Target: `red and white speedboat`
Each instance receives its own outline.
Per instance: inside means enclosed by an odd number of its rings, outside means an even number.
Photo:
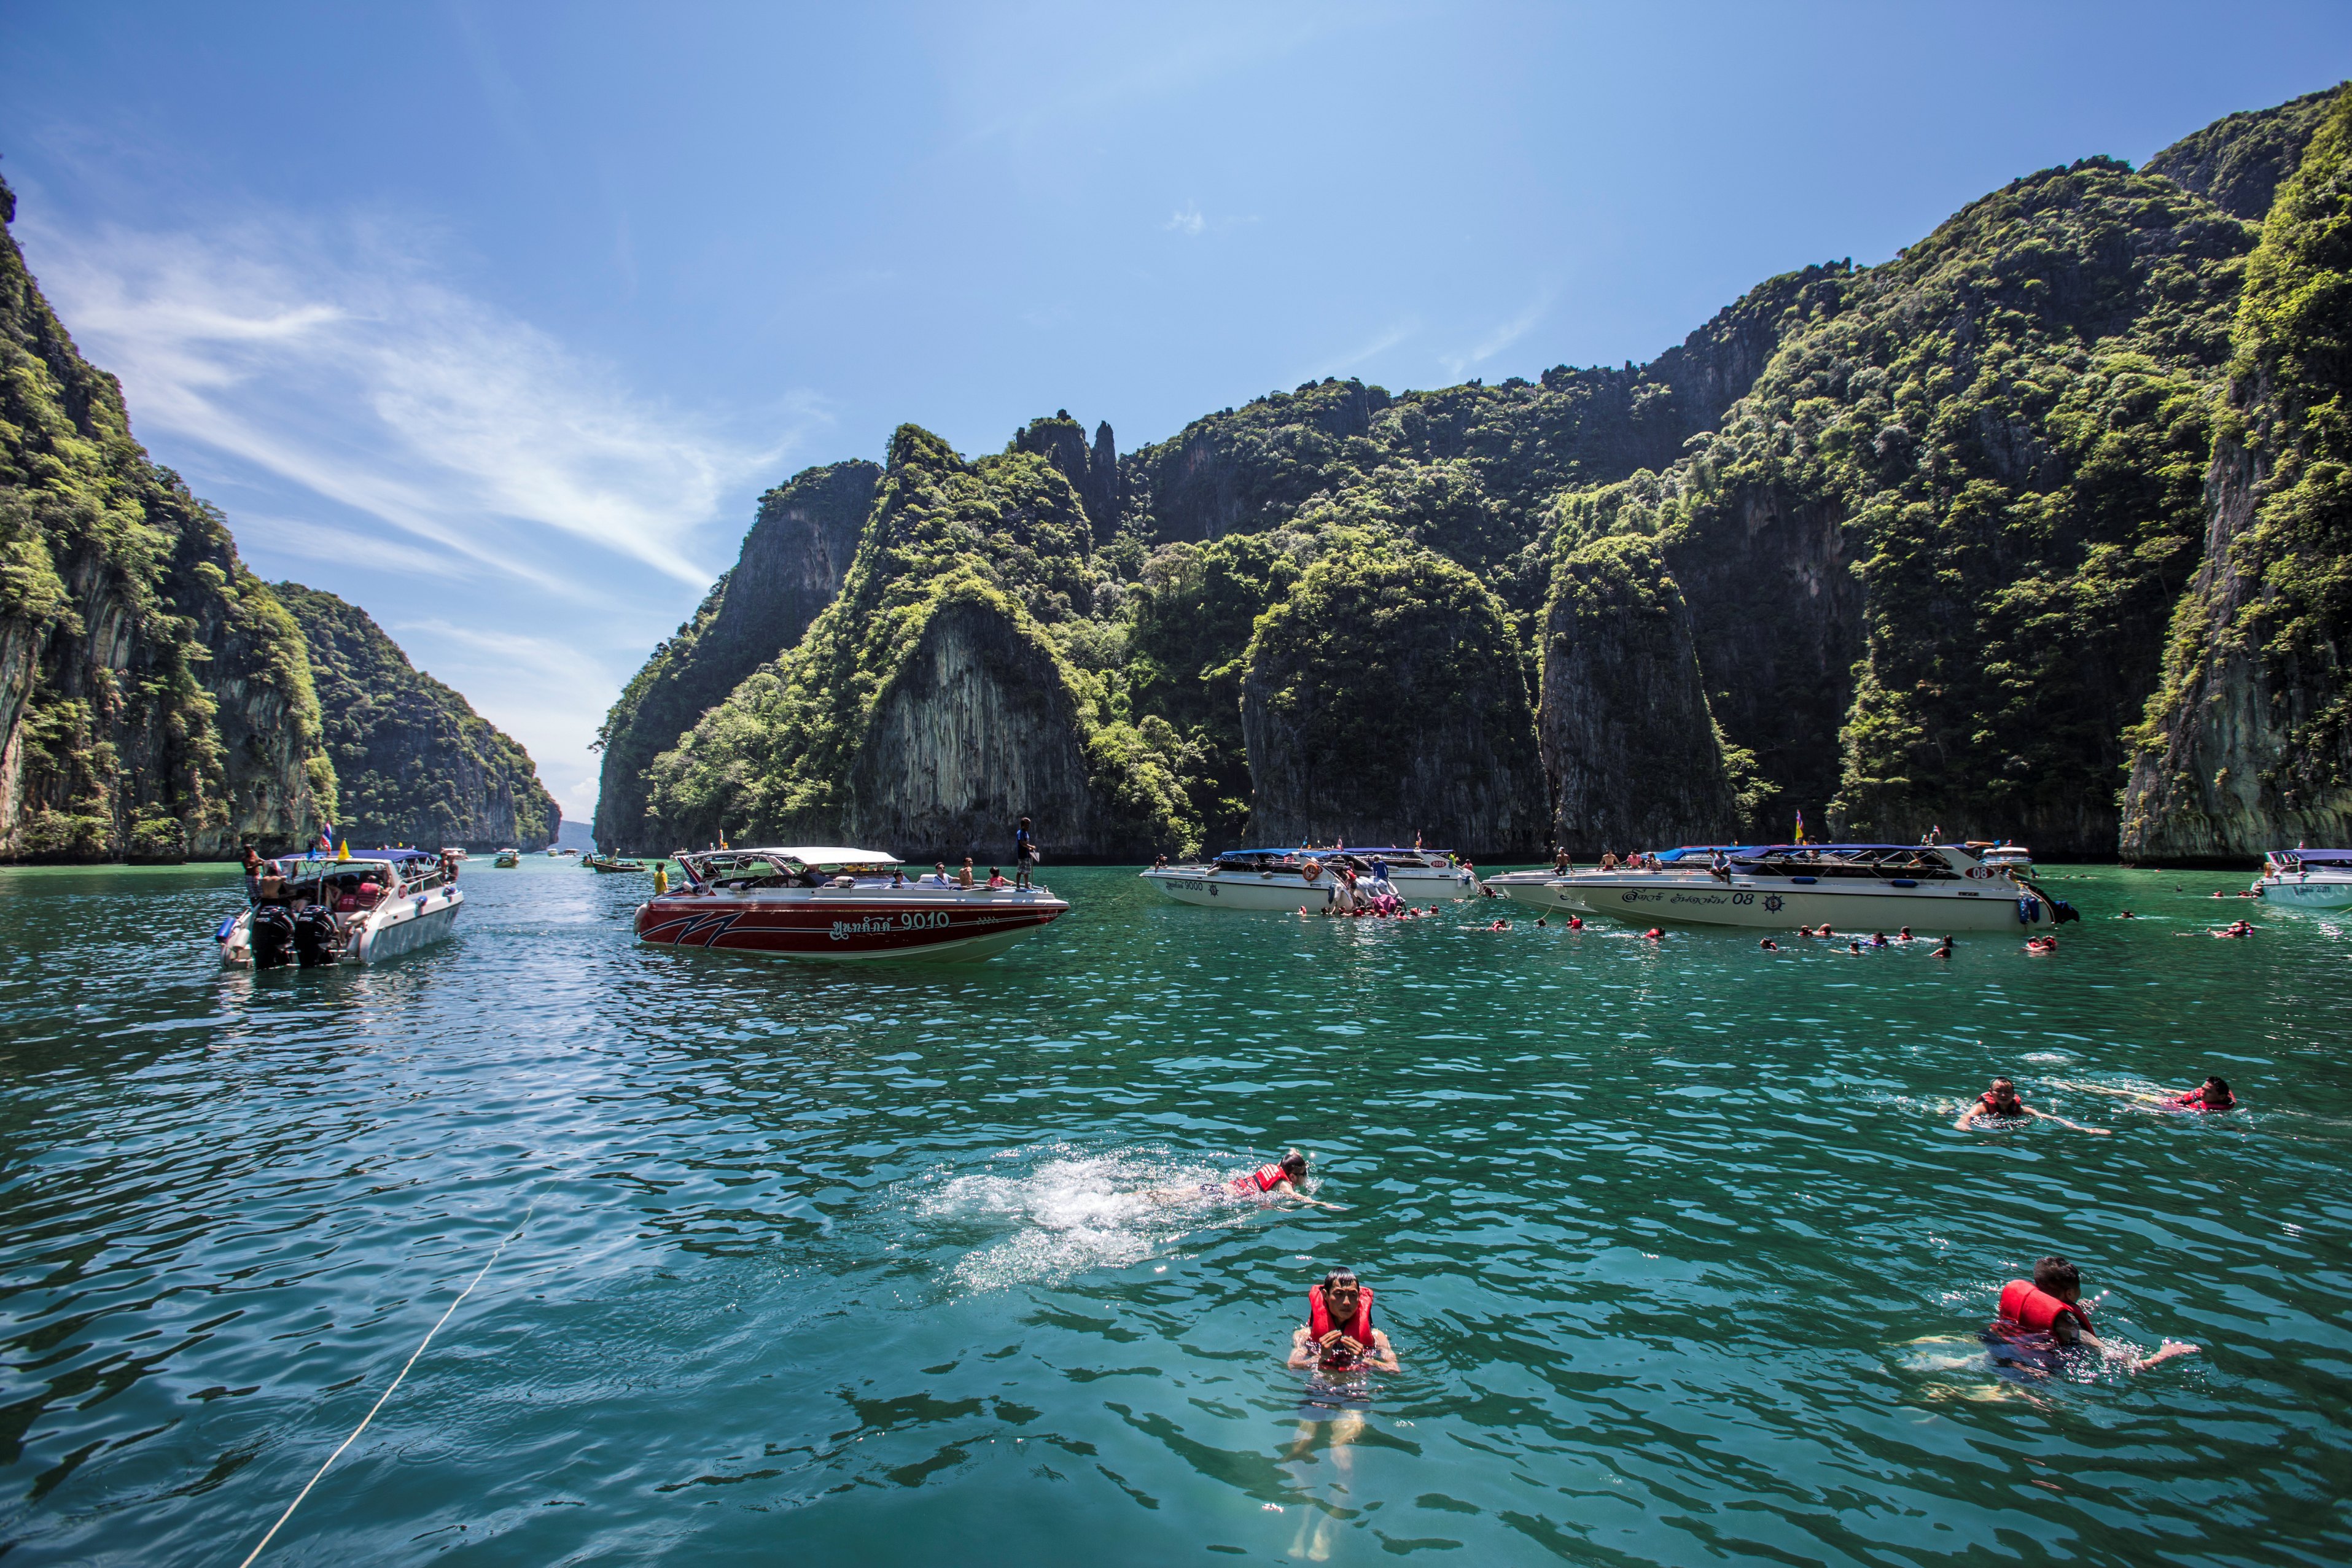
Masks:
[[[684,852],[676,857],[685,873],[685,885],[656,895],[635,910],[635,934],[643,942],[837,961],[879,959],[940,961],[981,960],[993,956],[1066,913],[1070,905],[1044,888],[966,888],[935,874],[910,879],[897,858],[876,852],[840,847],[793,847]]]

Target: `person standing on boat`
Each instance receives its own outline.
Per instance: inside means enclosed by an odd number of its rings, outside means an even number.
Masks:
[[[1020,818],[1014,837],[1016,873],[1014,884],[1016,888],[1031,887],[1032,868],[1037,858],[1036,848],[1032,831],[1031,818],[1024,816]]]
[[[250,902],[257,903],[259,899],[259,886],[263,862],[253,845],[248,842],[243,846],[243,867]]]

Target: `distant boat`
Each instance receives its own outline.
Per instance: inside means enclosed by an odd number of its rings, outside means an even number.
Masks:
[[[506,848],[499,851],[494,860],[494,866],[500,868],[513,868],[520,865],[520,852],[512,848]]]
[[[1221,854],[1211,863],[1155,867],[1139,873],[1177,901],[1205,906],[1287,913],[1310,904],[1319,909],[1329,900],[1339,867],[1355,870],[1360,893],[1377,892],[1382,872],[1391,889],[1408,904],[1476,897],[1476,877],[1444,852],[1391,847],[1349,850],[1265,848],[1235,850]]]
[[[2264,873],[2251,889],[2271,903],[2294,907],[2336,909],[2352,905],[2352,851],[2338,849],[2273,851],[2266,856]]]
[[[468,858],[467,850],[458,846],[444,846],[439,852],[443,860],[450,862],[463,862]]]
[[[592,856],[583,858],[583,864],[599,873],[642,873],[651,868],[639,862],[616,857]]]

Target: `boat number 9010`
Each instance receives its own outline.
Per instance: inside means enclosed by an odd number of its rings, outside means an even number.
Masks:
[[[898,924],[901,929],[943,928],[950,925],[950,915],[943,912],[932,913],[901,913],[898,917]]]

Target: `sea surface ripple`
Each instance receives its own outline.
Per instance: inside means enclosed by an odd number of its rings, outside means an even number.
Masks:
[[[975,967],[836,969],[639,948],[626,921],[644,882],[537,860],[472,871],[457,941],[368,972],[224,974],[205,937],[242,891],[224,868],[0,872],[0,1554],[18,1564],[237,1563],[379,1396],[459,1290],[511,1239],[400,1388],[269,1546],[265,1563],[605,1561],[1026,1563],[1100,1542],[1124,1563],[1202,1560],[1651,1563],[2337,1564],[2352,1559],[2352,922],[2210,899],[2243,877],[2057,867],[2050,887],[2086,914],[2045,959],[2007,936],[1965,936],[1952,959],[1684,930],[1654,946],[1618,927],[1478,929],[1493,904],[1413,924],[1312,921],[1178,907],[1115,869],[1055,868],[1076,913],[1005,958]],[[2205,1347],[2141,1375],[2076,1364],[2043,1378],[1992,1367],[1977,1336],[2000,1284],[2051,1250],[2080,1262],[2111,1338]],[[1360,1269],[1403,1359],[1357,1418],[1333,1424],[1281,1360],[1309,1281],[1339,1262]],[[1228,1205],[1193,1190],[1297,1145],[1312,1154],[1326,1210]],[[1953,1130],[1958,1106],[2000,1071],[2033,1103],[2115,1132]],[[2110,1092],[2181,1087],[2226,1074],[2247,1108],[2204,1120],[2150,1113]],[[2251,942],[2204,935],[2249,906],[2263,927]]]

